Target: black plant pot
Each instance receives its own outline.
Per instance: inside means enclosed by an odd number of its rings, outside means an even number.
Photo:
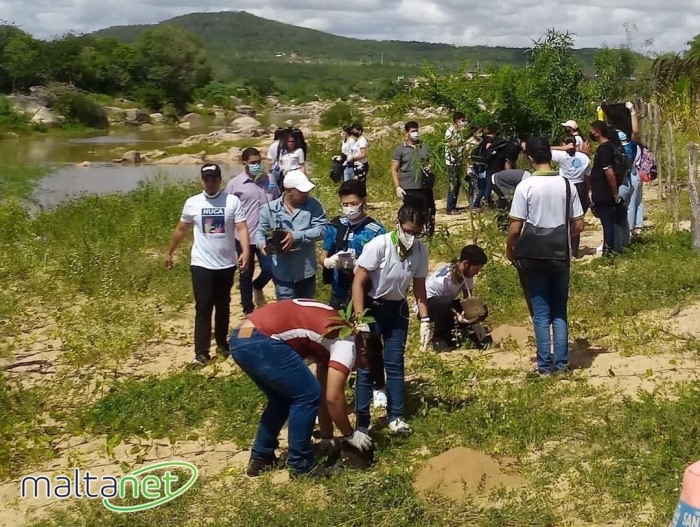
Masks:
[[[280,229],[273,229],[267,231],[265,235],[266,243],[266,250],[267,254],[278,254],[283,252],[282,242],[287,235],[287,231]]]

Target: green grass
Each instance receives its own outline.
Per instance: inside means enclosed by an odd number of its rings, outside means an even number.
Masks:
[[[0,171],[0,202],[12,198],[23,200],[29,198],[32,192],[36,187],[39,180],[48,175],[49,171],[48,167],[32,166],[4,166]]]

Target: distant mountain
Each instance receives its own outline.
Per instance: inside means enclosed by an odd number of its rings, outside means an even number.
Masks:
[[[160,23],[178,25],[200,36],[209,52],[212,63],[219,72],[233,73],[232,65],[250,61],[306,64],[353,65],[379,65],[399,67],[417,71],[424,61],[429,61],[439,67],[458,67],[467,61],[476,66],[511,64],[518,66],[525,64],[524,48],[512,48],[479,46],[461,47],[452,45],[417,42],[364,40],[343,37],[269,20],[242,12],[196,13],[174,18]],[[96,32],[94,36],[110,36],[126,42],[132,42],[151,25],[113,26]],[[574,51],[580,60],[589,71],[598,49],[585,48]]]

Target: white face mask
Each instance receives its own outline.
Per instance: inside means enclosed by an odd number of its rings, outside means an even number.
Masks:
[[[415,240],[415,235],[411,234],[406,234],[399,224],[397,227],[397,236],[399,241],[403,248],[407,251],[411,249],[414,244]]]
[[[363,212],[361,206],[342,206],[342,210],[344,215],[351,221],[353,221],[357,219],[361,216]]]
[[[416,141],[419,139],[420,135],[421,134],[417,131],[413,132],[412,131],[409,135],[410,139]]]

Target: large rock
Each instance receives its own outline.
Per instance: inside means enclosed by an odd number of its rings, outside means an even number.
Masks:
[[[126,118],[129,121],[142,123],[146,123],[150,122],[150,116],[144,111],[137,108],[131,108],[125,110]]]
[[[46,108],[46,103],[43,99],[36,97],[29,97],[19,95],[21,96],[7,96],[7,99],[15,112],[24,113],[34,116],[39,111]]]
[[[41,107],[32,117],[30,120],[30,124],[53,124],[57,123],[59,119],[56,116],[52,111],[45,107]]]
[[[241,134],[249,134],[258,129],[263,125],[253,117],[245,116],[236,119],[232,121],[231,125],[234,131]]]
[[[178,127],[184,130],[189,130],[193,127],[192,126],[190,122],[183,122],[178,124]]]
[[[142,162],[142,157],[139,151],[131,150],[133,151],[128,151],[124,153],[118,163],[131,163],[136,164]]]
[[[104,109],[109,121],[112,123],[117,123],[125,121],[127,117],[124,109],[117,107],[104,107]]]
[[[157,113],[153,113],[149,115],[151,122],[155,124],[159,124],[163,123],[164,119],[164,115],[162,113],[158,112]]]
[[[266,98],[266,101],[268,105],[274,108],[274,107],[278,107],[280,104],[279,100],[276,98],[271,96]]]
[[[227,117],[225,112],[223,111],[216,111],[214,115],[214,125],[220,126],[224,125],[227,121]]]
[[[182,117],[181,122],[189,122],[192,127],[200,127],[204,126],[204,118],[200,114],[196,113],[189,113]]]
[[[256,110],[252,106],[244,105],[240,105],[236,107],[236,112],[240,114],[245,115],[252,117],[256,117]]]
[[[155,161],[155,164],[160,165],[200,165],[205,164],[204,158],[205,156],[205,152],[201,152],[198,154],[185,154],[174,156],[169,157]]]
[[[142,156],[142,160],[146,161],[150,161],[156,158],[166,155],[166,152],[162,150],[154,150],[143,154]]]

